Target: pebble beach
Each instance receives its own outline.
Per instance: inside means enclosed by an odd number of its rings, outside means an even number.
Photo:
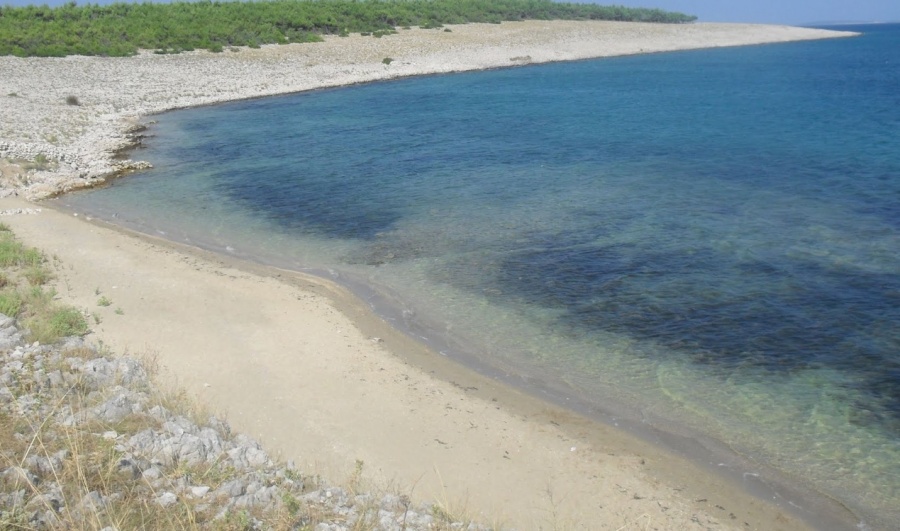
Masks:
[[[26,163],[38,157],[47,162],[27,174],[8,165],[3,169],[0,184],[5,192],[20,190],[27,198],[39,199],[74,189],[93,186],[112,176],[146,166],[139,161],[123,160],[118,154],[135,143],[142,119],[167,110],[404,77],[643,53],[839,37],[852,33],[793,27],[738,24],[706,24],[672,25],[606,22],[530,21],[500,24],[472,24],[433,29],[411,29],[381,38],[353,35],[346,37],[327,36],[321,43],[264,46],[259,49],[235,48],[218,54],[202,51],[163,56],[146,51],[134,57],[116,58],[74,56],[63,58],[30,58],[0,57],[0,157]]]

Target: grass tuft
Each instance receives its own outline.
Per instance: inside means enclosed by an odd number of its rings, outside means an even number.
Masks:
[[[53,288],[47,289],[43,287],[53,279],[53,274],[49,268],[44,254],[36,249],[27,247],[17,240],[7,225],[0,224],[0,264],[2,279],[0,283],[0,313],[21,320],[28,333],[28,339],[46,344],[54,343],[67,336],[82,335],[88,332],[87,321],[82,313],[77,309],[59,304],[54,299],[57,294]]]
[[[21,313],[23,302],[21,296],[17,291],[4,291],[0,293],[0,313],[10,317],[16,317]]]
[[[85,318],[79,310],[71,307],[54,307],[46,312],[27,318],[25,324],[30,332],[30,338],[43,344],[54,343],[65,337],[85,335],[88,331],[88,326]]]
[[[47,268],[40,266],[32,266],[23,272],[23,275],[31,286],[40,286],[45,284],[50,281],[53,277],[52,273]]]
[[[0,267],[6,268],[9,267],[41,266],[45,260],[44,256],[39,250],[31,248],[27,248],[15,239],[12,233],[7,229],[0,231]]]

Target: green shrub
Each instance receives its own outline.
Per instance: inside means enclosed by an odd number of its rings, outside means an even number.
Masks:
[[[696,17],[653,9],[554,2],[549,0],[310,0],[270,0],[263,2],[216,2],[130,3],[67,5],[51,8],[46,6],[0,7],[0,55],[29,56],[99,55],[116,56],[134,55],[139,49],[156,50],[160,53],[230,47],[321,40],[320,35],[382,32],[378,36],[387,35],[397,27],[441,28],[443,24],[513,21],[529,19],[608,20],[680,23],[694,21]]]

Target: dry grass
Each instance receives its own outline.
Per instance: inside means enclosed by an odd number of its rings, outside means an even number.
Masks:
[[[21,493],[19,501],[4,504],[0,498],[0,529],[32,529],[36,526],[31,518],[35,511],[42,512],[55,529],[101,530],[105,528],[155,530],[244,530],[259,526],[264,529],[282,530],[313,529],[320,522],[349,524],[343,515],[334,512],[332,507],[301,499],[302,492],[284,491],[277,509],[263,513],[260,509],[233,510],[217,518],[220,508],[203,506],[203,501],[180,495],[176,504],[164,508],[155,501],[160,494],[146,478],[121,465],[125,454],[116,447],[116,440],[103,434],[114,432],[119,435],[135,434],[147,429],[159,429],[162,421],[149,415],[132,414],[113,424],[90,420],[74,426],[64,425],[57,421],[63,411],[77,414],[102,402],[107,394],[95,391],[82,379],[72,379],[63,390],[42,389],[38,383],[23,377],[9,386],[17,395],[38,394],[48,407],[42,414],[0,407],[0,493]],[[362,490],[369,488],[364,476],[364,465],[360,460],[341,487],[354,500],[358,516],[350,529],[361,531],[379,529],[379,502],[386,491],[365,495]],[[165,470],[164,483],[177,484],[182,478],[192,484],[209,486],[211,490],[239,476],[239,472],[220,460],[193,465],[179,464]],[[162,391],[152,385],[148,407],[161,404],[172,413],[194,419],[208,418],[205,408],[182,391]],[[62,359],[44,366],[47,372],[68,367],[71,357],[89,361],[105,354],[89,347],[67,350]],[[435,530],[460,529],[451,523],[469,520],[452,517],[440,508],[434,508]],[[154,354],[146,354],[147,372],[159,371]],[[410,497],[398,494],[397,498],[408,508]],[[287,479],[302,480],[288,473]],[[47,488],[58,484],[60,489]]]
[[[49,413],[35,414],[0,409],[0,493],[11,493],[19,497],[11,503],[0,503],[0,529],[33,529],[35,524],[30,518],[37,510],[45,515],[45,521],[52,522],[51,528],[99,530],[106,528],[160,530],[185,529],[247,529],[253,518],[265,518],[271,524],[290,520],[279,515],[267,515],[240,511],[215,521],[216,512],[200,505],[198,501],[182,495],[174,505],[164,507],[155,501],[160,493],[131,467],[122,467],[125,454],[117,448],[115,437],[105,437],[105,433],[134,434],[147,429],[159,429],[161,421],[149,415],[133,414],[113,423],[90,421],[71,426],[58,423],[61,411],[77,413],[102,401],[103,396],[76,381],[59,393],[45,393],[23,378],[15,389],[20,396],[37,392],[44,399],[53,400]],[[217,463],[203,463],[196,466],[180,465],[167,470],[166,482],[176,483],[181,478],[192,478],[214,488],[237,475],[234,470]],[[177,406],[172,412],[187,413],[188,403],[184,398],[160,396],[160,403]],[[91,349],[80,349],[71,354],[88,358],[95,357]],[[290,526],[266,525],[266,528],[286,528]]]

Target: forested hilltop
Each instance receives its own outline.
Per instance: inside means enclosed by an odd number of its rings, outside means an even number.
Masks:
[[[589,4],[557,3],[550,0],[268,0],[253,2],[194,2],[93,5],[78,6],[74,1],[56,8],[44,6],[0,7],[0,55],[35,56],[96,55],[121,56],[134,55],[140,48],[166,53],[204,49],[219,52],[226,47],[320,41],[322,35],[345,35],[359,33],[381,37],[401,28],[413,27],[438,28],[443,25],[480,22],[493,23],[531,19],[600,20],[681,23],[694,21],[697,17],[654,9]]]

